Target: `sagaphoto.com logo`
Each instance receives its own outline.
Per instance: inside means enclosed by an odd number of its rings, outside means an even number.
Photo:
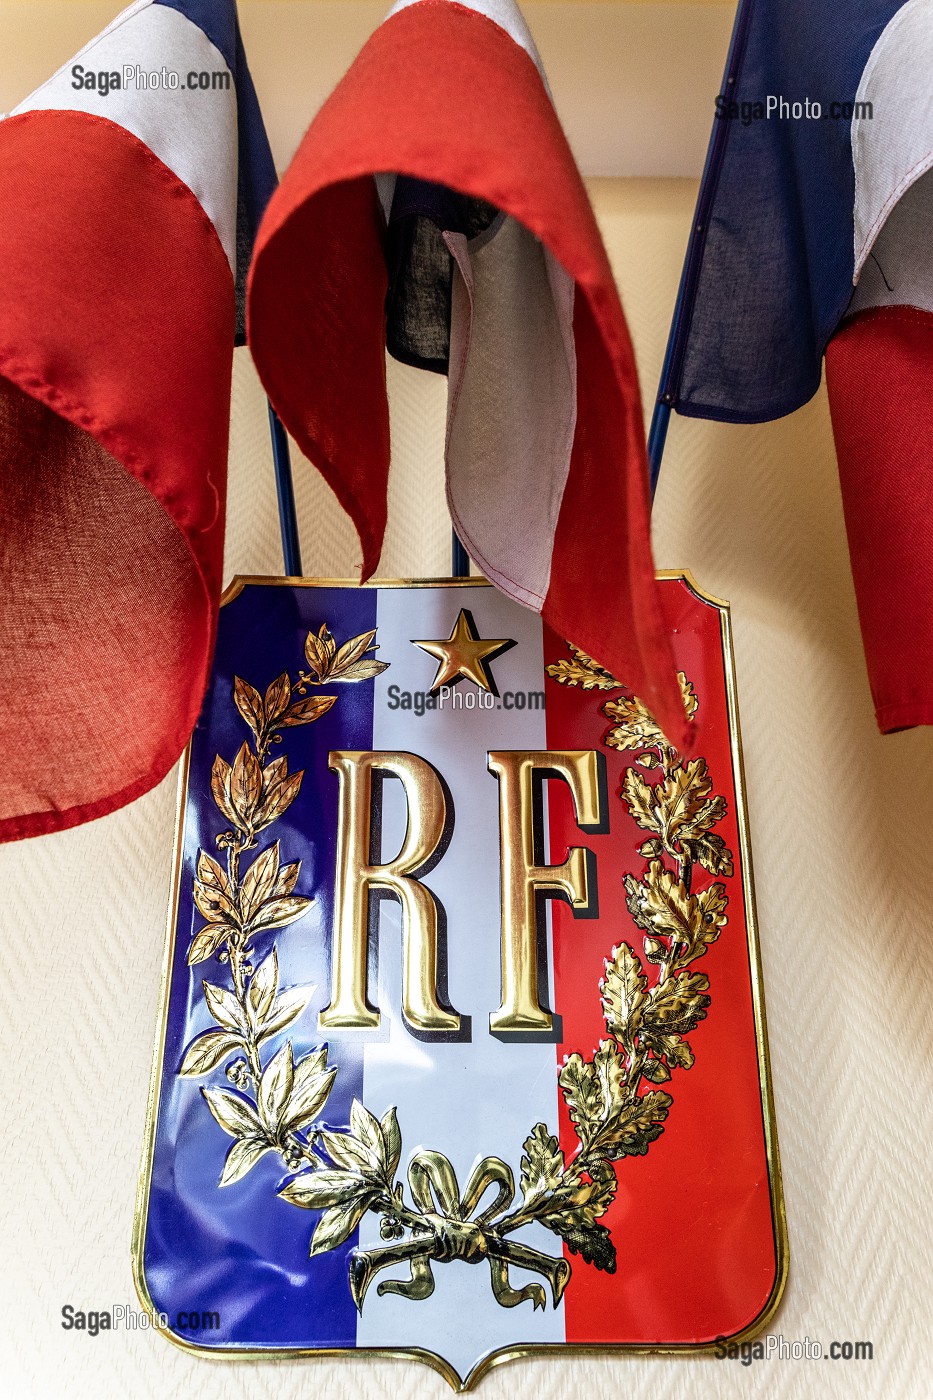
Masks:
[[[866,1340],[854,1341],[850,1340],[842,1341],[835,1340],[826,1345],[809,1338],[790,1340],[779,1334],[768,1334],[758,1340],[739,1343],[722,1338],[718,1339],[714,1353],[717,1359],[737,1361],[747,1368],[754,1363],[776,1360],[788,1360],[873,1361],[873,1342]]]
[[[442,685],[436,691],[408,690],[394,684],[387,688],[387,708],[391,711],[401,710],[408,711],[418,718],[435,711],[470,711],[477,710],[536,711],[545,709],[545,692],[532,690],[506,690],[500,694],[473,686],[453,685]]]
[[[812,121],[825,120],[849,122],[873,119],[873,105],[871,101],[837,100],[821,101],[808,97],[790,98],[782,94],[769,94],[762,97],[739,100],[720,93],[715,99],[715,118],[721,121],[735,121],[746,127],[762,121]]]
[[[68,1303],[61,1307],[60,1324],[63,1331],[95,1338],[106,1332],[124,1331],[171,1330],[178,1334],[190,1337],[221,1330],[221,1317],[218,1310],[191,1308],[178,1311],[173,1318],[165,1312],[152,1313],[123,1304],[116,1304],[108,1308],[84,1308]]]
[[[104,70],[92,69],[77,63],[71,66],[71,85],[74,90],[95,92],[104,98],[113,92],[128,90],[139,91],[193,91],[210,93],[229,90],[233,84],[229,70],[192,70],[182,73],[167,69],[164,65],[158,69],[143,69],[137,64],[125,64],[121,68]]]

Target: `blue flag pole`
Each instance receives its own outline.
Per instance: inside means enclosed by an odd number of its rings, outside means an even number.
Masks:
[[[654,409],[648,435],[649,484],[652,498],[656,492],[672,409],[677,405],[683,360],[695,302],[707,231],[729,128],[729,121],[714,119],[694,216],[677,295]],[[736,91],[752,14],[752,0],[740,0],[735,20],[720,94],[730,101]]]
[[[281,539],[285,574],[290,577],[301,577],[302,569],[294,487],[287,434],[282,423],[270,402],[268,407],[279,515]]]
[[[270,403],[268,407],[279,515],[281,539],[285,574],[290,577],[301,577],[302,569],[294,487],[287,434],[281,421]],[[456,533],[452,531],[452,559],[451,572],[453,577],[468,577],[470,573],[470,558]]]
[[[451,572],[453,577],[458,578],[470,577],[470,558],[455,530],[452,535],[452,561]]]

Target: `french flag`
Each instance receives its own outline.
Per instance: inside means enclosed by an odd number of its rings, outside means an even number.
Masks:
[[[386,525],[389,437],[384,353],[448,375],[447,488],[451,516],[461,540],[489,580],[641,693],[674,743],[688,742],[670,645],[663,623],[651,558],[644,429],[633,353],[616,286],[584,187],[553,108],[535,44],[513,0],[399,0],[315,118],[267,211],[258,236],[248,293],[249,344],[270,399],[305,455],[319,468],[356,525],[362,547],[364,579],[377,569]]]
[[[824,357],[851,559],[871,690],[881,732],[933,723],[933,264],[933,103],[933,7],[928,0],[852,0],[844,5],[801,0],[742,0],[683,281],[684,308],[659,396],[683,415],[756,423],[790,413],[817,392]]]
[[[253,233],[276,178],[240,39],[234,0],[137,0],[75,58],[0,123],[0,470],[2,485],[0,624],[0,840],[58,830],[111,811],[155,785],[176,761],[197,719],[208,674],[221,582],[232,351],[238,323],[236,287],[243,288]]]

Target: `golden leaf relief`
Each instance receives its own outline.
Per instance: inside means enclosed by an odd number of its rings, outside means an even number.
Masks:
[[[265,723],[265,710],[263,698],[257,690],[249,683],[237,676],[234,679],[234,700],[241,715],[248,723],[257,736]]]
[[[335,1067],[327,1068],[327,1055],[326,1046],[299,1061],[295,1068],[291,1091],[281,1119],[281,1131],[290,1132],[309,1127],[319,1115],[327,1100],[337,1072]]]
[[[262,1125],[252,1103],[243,1095],[235,1092],[217,1088],[205,1088],[201,1091],[215,1119],[225,1132],[234,1138],[251,1137],[263,1134]]]
[[[631,694],[606,701],[602,712],[615,723],[603,739],[608,747],[622,750],[673,749],[649,710],[638,697]],[[570,659],[563,658],[545,667],[546,673],[560,684],[589,690],[594,689],[609,691],[627,689],[624,685],[587,654],[567,642]],[[679,671],[677,678],[687,720],[692,721],[698,709],[698,699],[694,688],[684,672]],[[658,760],[648,753],[639,760],[645,768],[655,766]]]
[[[327,712],[336,701],[336,696],[316,696],[293,700],[291,682],[287,673],[283,673],[267,687],[264,697],[251,685],[239,677],[234,677],[234,699],[240,713],[252,729],[256,744],[257,759],[261,762],[267,755],[271,744],[281,742],[280,730],[313,722]]]
[[[709,986],[708,978],[703,974],[683,971],[653,989],[646,1006],[643,1018],[643,1033],[645,1037],[676,1035],[683,1035],[695,1029],[698,1022],[704,1018],[711,999],[705,993]]]
[[[704,953],[707,945],[715,941],[727,920],[725,913],[727,902],[724,885],[719,881],[698,895],[689,893],[683,881],[664,867],[660,860],[653,860],[641,881],[630,875],[625,877],[628,907],[637,925],[654,937],[644,940],[650,961],[658,961],[658,955],[669,947],[661,939],[672,940],[676,944],[681,965]]]
[[[600,984],[601,998],[607,1029],[625,1045],[631,1045],[639,1025],[642,1007],[646,999],[647,978],[638,958],[627,944],[623,943],[613,949],[611,960],[607,961],[605,974]]]
[[[388,664],[365,656],[366,652],[379,649],[374,640],[376,633],[374,629],[349,640],[338,649],[333,637],[326,625],[322,625],[317,636],[312,632],[307,635],[305,650],[309,671],[299,673],[300,688],[334,682],[343,683],[356,682],[373,678],[385,670]]]
[[[546,674],[550,676],[560,684],[590,690],[594,689],[607,691],[621,688],[621,683],[591,657],[568,642],[567,647],[571,654],[571,659],[562,659],[545,667]]]
[[[639,1082],[666,1083],[675,1069],[690,1069],[695,1053],[683,1037],[696,1029],[710,1006],[708,977],[686,969],[718,939],[727,919],[728,896],[721,880],[697,890],[694,886],[696,868],[715,874],[732,875],[732,856],[723,838],[711,829],[728,813],[725,799],[715,794],[705,758],[682,761],[635,697],[605,702],[604,713],[620,722],[605,738],[607,745],[640,753],[635,762],[654,775],[646,778],[634,766],[625,770],[620,793],[636,825],[653,834],[639,848],[648,865],[641,876],[624,876],[628,909],[637,927],[643,931],[644,963],[631,945],[623,942],[614,949],[599,987],[607,1029],[624,1055],[624,1070],[608,1083],[604,1072],[597,1081],[597,1066],[605,1041],[589,1066],[580,1056],[562,1072],[561,1087],[584,1146],[590,1154],[599,1143],[608,1159],[643,1153],[661,1132],[672,1099],[657,1088],[639,1094]],[[602,1123],[592,1113],[593,1086],[600,1081],[602,1097],[616,1105]],[[699,703],[689,679],[681,673],[680,680],[687,716],[693,718]],[[581,1119],[583,1084],[589,1088],[589,1118]]]
[[[699,891],[693,888],[696,867],[713,874],[732,875],[732,856],[723,837],[711,829],[727,815],[725,799],[712,793],[712,780],[703,757],[684,762],[638,697],[624,694],[603,702],[603,711],[614,723],[603,739],[607,747],[630,752],[636,765],[625,770],[620,794],[636,824],[650,834],[639,849],[648,866],[642,876],[625,876],[628,909],[644,936],[644,963],[632,945],[622,941],[612,951],[599,986],[608,1039],[601,1042],[590,1061],[576,1052],[565,1059],[558,1081],[581,1146],[567,1162],[543,1156],[548,1135],[542,1124],[527,1142],[523,1168],[526,1215],[562,1232],[570,1249],[598,1268],[615,1268],[615,1249],[608,1231],[598,1223],[599,1211],[586,1212],[591,1200],[606,1210],[617,1182],[611,1163],[631,1155],[643,1155],[660,1135],[673,1099],[658,1087],[642,1092],[643,1081],[657,1086],[670,1080],[675,1069],[690,1069],[695,1054],[684,1038],[705,1018],[710,1003],[708,978],[686,968],[717,939],[727,920],[726,886],[718,881]],[[548,1198],[558,1200],[564,1180],[573,1179],[603,1188],[582,1194],[579,1206],[564,1219],[572,1234],[555,1228],[540,1201],[543,1170],[555,1177]],[[588,669],[588,660],[570,648],[574,658],[547,668],[552,678],[561,684],[624,690],[606,674]],[[678,676],[686,717],[692,721],[700,703],[688,676]]]
[[[205,981],[202,986],[206,1003],[215,1021],[225,1029],[246,1033],[248,1026],[248,1017],[247,1012],[233,992]]]
[[[592,1135],[602,1120],[605,1100],[594,1065],[584,1060],[578,1052],[573,1052],[566,1060],[559,1074],[559,1083],[573,1123],[581,1140],[585,1143]]]
[[[635,694],[605,701],[603,712],[614,724],[603,739],[609,748],[634,751],[655,750],[659,753],[642,752],[638,761],[642,767],[653,768],[663,762],[662,751],[673,752],[673,748],[647,707]],[[688,721],[692,721],[698,709],[698,699],[692,685],[682,670],[677,677],[685,713]]]
[[[250,1024],[255,1028],[263,1025],[273,1006],[278,985],[278,967],[277,950],[273,947],[269,956],[255,969],[248,986],[245,1007]]]
[[[524,1143],[524,1154],[521,1160],[521,1184],[526,1202],[538,1196],[553,1194],[560,1184],[564,1173],[564,1155],[555,1136],[551,1134],[543,1123],[538,1123]]]
[[[262,1137],[255,1135],[238,1138],[227,1154],[219,1182],[221,1187],[230,1185],[241,1179],[266,1153],[272,1150],[271,1145]]]
[[[668,746],[666,738],[648,710],[635,695],[607,701],[603,707],[603,713],[615,723],[603,740],[608,747],[623,750],[638,750],[654,747]],[[646,755],[654,763],[658,762],[654,755]]]
[[[184,1055],[179,1074],[185,1076],[200,1076],[214,1069],[230,1055],[245,1048],[245,1041],[237,1031],[218,1029],[203,1033],[193,1041]]]
[[[188,1045],[178,1072],[184,1077],[202,1077],[223,1065],[231,1088],[208,1086],[201,1091],[218,1124],[234,1139],[219,1182],[224,1187],[241,1179],[268,1151],[276,1151],[291,1172],[317,1160],[312,1149],[318,1119],[330,1094],[337,1068],[328,1068],[326,1045],[295,1063],[290,1040],[265,1059],[265,1045],[301,1016],[314,990],[310,987],[280,988],[278,953],[274,944],[259,958],[257,941],[303,917],[312,901],[296,892],[301,862],[282,863],[279,840],[259,851],[246,864],[245,853],[256,849],[259,835],[284,815],[300,793],[303,771],[290,773],[286,756],[269,759],[271,746],[282,743],[281,732],[318,721],[336,702],[336,695],[305,694],[308,686],[327,679],[349,682],[366,679],[385,669],[385,664],[363,657],[374,646],[374,631],[354,638],[338,649],[326,625],[307,639],[306,655],[323,663],[312,677],[301,672],[295,685],[284,671],[261,692],[246,679],[234,677],[233,702],[251,734],[230,763],[218,753],[211,772],[211,795],[228,828],[216,836],[217,849],[226,854],[226,866],[205,850],[199,852],[193,891],[194,905],[208,923],[193,936],[187,962],[194,965],[215,957],[230,967],[231,988],[203,981],[204,1000],[216,1025]]]
[[[679,671],[677,676],[682,699],[688,721],[692,721],[698,709],[699,701],[695,689],[684,672]]]
[[[676,754],[671,750],[666,761],[662,760],[658,781],[651,782],[633,768],[627,770],[623,779],[622,792],[630,813],[639,826],[656,834],[656,840],[642,847],[642,854],[658,857],[666,853],[680,863],[699,864],[712,873],[733,874],[732,856],[723,838],[710,829],[725,817],[727,810],[725,799],[717,795],[711,796],[712,782],[705,759],[698,757],[685,763],[675,762]]]

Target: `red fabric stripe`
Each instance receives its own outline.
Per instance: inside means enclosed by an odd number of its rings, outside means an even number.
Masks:
[[[385,301],[387,277],[381,246],[382,220],[372,179],[332,182],[321,173],[325,157],[317,142],[307,151],[317,125],[313,125],[271,203],[258,233],[248,292],[248,340],[260,377],[277,412],[305,455],[316,464],[356,526],[363,549],[363,577],[371,577],[378,564],[386,524],[389,459],[389,419],[385,377]]]
[[[909,307],[897,306],[868,309],[845,322],[826,350],[826,374],[850,553],[868,672],[879,727],[883,733],[933,722],[933,367],[933,314]]]
[[[110,811],[152,787],[177,760],[197,717],[207,676],[221,577],[234,308],[232,276],[214,228],[191,191],[137,139],[110,121],[71,112],[34,112],[0,123],[0,473],[5,507],[0,536],[5,586],[0,604],[3,694],[0,700],[0,839],[55,831]]]
[[[716,828],[736,856],[735,875],[723,877],[729,900],[728,921],[719,939],[691,969],[709,975],[711,1003],[707,1016],[687,1038],[697,1058],[690,1070],[676,1070],[663,1088],[674,1099],[663,1132],[643,1157],[628,1157],[617,1163],[618,1192],[602,1223],[610,1229],[617,1249],[616,1273],[600,1272],[566,1250],[574,1274],[563,1298],[568,1344],[695,1344],[738,1333],[759,1316],[773,1289],[777,1268],[763,1126],[719,612],[693,597],[679,581],[664,581],[659,588],[665,625],[676,638],[676,661],[694,683],[698,695],[697,750],[708,761],[714,792],[727,798],[728,815]],[[624,873],[642,874],[648,864],[637,851],[648,834],[633,821],[619,790],[634,755],[605,747],[610,722],[601,710],[608,695],[568,688],[546,679],[546,744],[553,749],[595,749],[606,758],[609,830],[600,834],[580,832],[565,783],[549,783],[548,816],[551,861],[560,862],[570,846],[589,846],[596,858],[598,917],[577,920],[562,901],[552,901],[554,1008],[562,1019],[557,1064],[575,1051],[589,1060],[608,1032],[601,1013],[599,984],[615,945],[626,941],[641,958],[644,938],[627,909]],[[544,629],[544,659],[547,666],[567,656],[566,646],[548,627]],[[578,1140],[561,1097],[560,1142],[568,1159]],[[714,878],[695,866],[694,891],[708,888]],[[651,783],[652,773],[636,769]]]
[[[370,174],[391,170],[444,184],[490,201],[522,222],[548,245],[578,286],[579,376],[597,387],[581,394],[571,493],[561,522],[548,615],[576,641],[654,700],[657,716],[676,740],[685,736],[668,640],[660,626],[649,540],[645,448],[634,359],[616,287],[580,176],[533,61],[503,30],[483,16],[447,1],[424,0],[382,24],[315,119],[267,211],[259,233],[249,289],[249,336],[260,376],[287,427],[351,513],[362,543],[364,576],[377,568],[385,526],[389,442],[384,377],[384,300],[386,280],[380,245],[382,222]],[[593,575],[606,579],[604,590],[592,586]]]
[[[669,634],[665,626],[653,574],[645,576],[651,562],[649,541],[650,509],[642,470],[620,471],[617,457],[634,464],[644,455],[643,427],[638,401],[626,404],[620,397],[611,361],[601,352],[600,333],[590,302],[578,297],[574,318],[574,335],[580,367],[578,375],[578,416],[571,463],[556,529],[550,587],[541,613],[551,627],[590,655],[616,657],[615,663],[602,663],[642,697],[673,742],[688,752],[694,736],[685,722],[679,691],[671,699],[670,684],[674,669]]]

